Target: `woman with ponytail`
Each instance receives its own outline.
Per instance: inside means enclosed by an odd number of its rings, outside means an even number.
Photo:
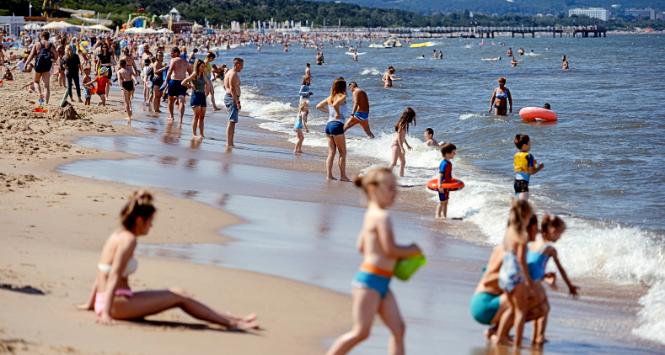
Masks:
[[[357,177],[354,183],[363,190],[368,200],[368,205],[361,231],[358,237],[357,247],[364,259],[352,282],[353,316],[354,324],[352,330],[339,337],[328,351],[328,355],[346,354],[369,336],[372,323],[377,312],[391,333],[389,348],[391,354],[404,354],[404,339],[405,325],[400,313],[394,294],[388,288],[397,260],[421,254],[421,249],[414,243],[407,246],[401,246],[396,244],[388,210],[393,204],[397,194],[395,177],[388,168],[373,168],[366,175]]]
[[[194,318],[220,325],[227,329],[237,329],[244,330],[258,327],[255,314],[250,315],[244,318],[221,314],[175,289],[142,291],[135,292],[130,289],[128,278],[137,270],[138,262],[133,256],[139,237],[147,235],[151,228],[156,209],[153,204],[153,197],[148,191],[138,190],[131,195],[120,213],[121,226],[105,242],[97,267],[97,276],[90,295],[88,302],[80,307],[85,310],[94,310],[98,317],[98,322],[105,324],[112,324],[112,319],[125,320],[138,319],[174,308],[179,308]]]

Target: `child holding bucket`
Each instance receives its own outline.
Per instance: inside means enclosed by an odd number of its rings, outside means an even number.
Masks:
[[[358,237],[357,246],[364,259],[352,283],[354,287],[352,292],[354,324],[352,330],[339,337],[328,351],[328,355],[346,354],[354,347],[369,336],[371,326],[377,312],[391,332],[389,346],[391,354],[404,354],[404,339],[405,325],[400,313],[394,294],[389,290],[389,284],[398,259],[403,259],[421,255],[421,250],[414,242],[408,246],[400,246],[395,243],[390,217],[387,210],[394,202],[397,194],[395,177],[389,168],[373,168],[366,175],[355,178],[355,184],[363,190],[368,200],[368,205],[361,231]]]

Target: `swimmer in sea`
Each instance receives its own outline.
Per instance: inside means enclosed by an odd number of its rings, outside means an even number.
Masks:
[[[369,138],[373,138],[375,137],[369,126],[369,111],[370,107],[367,94],[365,91],[359,88],[357,82],[350,82],[349,87],[352,93],[353,100],[352,113],[351,115],[345,124],[344,130],[345,132],[357,124],[360,124]]]
[[[384,88],[388,88],[393,86],[393,81],[397,80],[401,80],[400,79],[394,76],[396,70],[393,66],[389,66],[384,74],[382,79],[384,83]]]
[[[511,63],[511,67],[515,67],[517,66],[519,62],[513,57],[512,56]]]
[[[568,59],[566,55],[563,55],[562,60],[562,70],[564,71],[568,71],[569,69],[569,64]]]
[[[512,48],[509,48],[507,52],[506,51],[506,55],[509,57],[512,57],[513,55],[513,53]]]
[[[502,116],[506,116],[507,114],[509,104],[509,112],[512,113],[512,97],[509,89],[505,87],[506,81],[506,77],[501,77],[498,79],[499,87],[494,89],[492,96],[491,96],[489,112],[494,108],[495,112],[495,115]]]
[[[426,128],[423,134],[424,142],[426,146],[431,147],[439,147],[446,143],[439,143],[434,137],[434,132],[432,128]]]

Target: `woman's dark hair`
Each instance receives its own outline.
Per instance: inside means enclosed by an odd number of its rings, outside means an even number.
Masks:
[[[142,218],[146,220],[154,215],[156,209],[153,204],[153,198],[152,194],[144,190],[137,190],[130,195],[127,202],[120,212],[120,217],[122,225],[129,231],[133,231],[135,227],[138,218]]]
[[[529,136],[525,134],[518,134],[515,136],[514,143],[517,148],[517,149],[521,150],[523,146],[529,144],[530,140]]]
[[[50,33],[47,31],[42,31],[40,34],[40,38],[44,40],[48,40],[50,36]]]
[[[431,135],[434,135],[434,132],[432,128],[426,128],[425,131],[426,132]]]
[[[416,114],[414,110],[410,107],[407,107],[403,112],[400,117],[395,126],[395,132],[397,132],[401,129],[406,129],[407,134],[408,132],[410,123],[411,124],[416,125]]]

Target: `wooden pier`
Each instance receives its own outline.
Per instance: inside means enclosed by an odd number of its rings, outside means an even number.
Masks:
[[[553,38],[558,37],[568,36],[588,38],[587,37],[607,37],[607,30],[600,26],[591,25],[593,26],[570,26],[518,27],[486,27],[482,26],[468,27],[434,27],[412,28],[392,28],[387,31],[392,35],[403,37],[418,37],[422,38],[445,37],[484,38],[493,38],[500,34],[506,35],[510,34],[513,38],[521,35],[522,39],[530,35],[533,39],[538,34],[551,34]]]

